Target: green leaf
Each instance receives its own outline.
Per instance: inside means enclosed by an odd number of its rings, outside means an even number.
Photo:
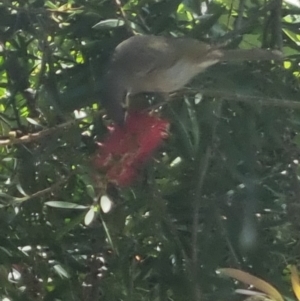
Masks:
[[[112,209],[113,203],[110,198],[106,195],[103,195],[100,200],[100,204],[101,208],[104,213],[107,213]]]
[[[119,19],[109,19],[107,20],[101,21],[93,26],[93,29],[95,29],[99,30],[115,28],[123,26],[126,23],[123,20]]]
[[[50,207],[65,209],[80,209],[80,210],[88,208],[88,206],[79,205],[74,203],[69,202],[55,201],[49,201],[44,204]]]
[[[277,289],[267,282],[257,277],[250,274],[237,269],[229,268],[223,268],[218,270],[220,273],[236,279],[248,285],[251,285],[260,290],[266,294],[273,300],[280,301],[284,301],[283,297],[282,296],[278,291]]]
[[[95,217],[95,212],[94,207],[91,207],[87,213],[86,214],[84,220],[84,222],[86,226],[90,225],[93,221]]]
[[[70,276],[68,272],[59,264],[57,264],[53,266],[54,271],[62,278],[70,278]]]

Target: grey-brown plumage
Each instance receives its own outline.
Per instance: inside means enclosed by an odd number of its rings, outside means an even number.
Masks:
[[[105,77],[102,98],[102,104],[106,109],[109,117],[122,126],[124,119],[124,111],[122,107],[122,103],[127,94],[135,94],[143,92],[152,92],[169,93],[178,90],[187,84],[193,77],[202,72],[210,66],[222,61],[255,60],[274,60],[282,58],[280,51],[259,49],[243,50],[238,49],[232,50],[225,50],[210,46],[197,40],[189,38],[180,38],[149,36],[134,36],[119,44],[115,50],[107,73]]]

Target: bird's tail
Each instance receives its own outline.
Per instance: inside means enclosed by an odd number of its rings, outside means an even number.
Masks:
[[[228,50],[220,49],[216,49],[210,52],[208,55],[211,59],[216,59],[220,61],[249,61],[272,60],[279,60],[283,59],[283,53],[277,50],[271,50],[255,48],[256,49],[238,49]]]

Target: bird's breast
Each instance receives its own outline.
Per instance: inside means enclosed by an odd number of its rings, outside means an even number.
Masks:
[[[160,92],[169,93],[180,89],[186,85],[189,81],[199,73],[203,71],[208,67],[216,63],[218,61],[208,61],[197,63],[184,59],[177,62],[168,68],[164,69],[159,66],[151,71],[145,74],[141,73],[135,75],[130,89],[132,94],[143,92]]]

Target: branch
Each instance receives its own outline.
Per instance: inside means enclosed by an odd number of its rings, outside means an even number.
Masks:
[[[36,192],[30,195],[27,195],[23,197],[14,197],[4,194],[1,195],[2,199],[7,199],[10,205],[19,205],[24,202],[29,200],[49,194],[63,184],[66,183],[69,178],[69,176],[63,179],[62,179],[51,186],[47,188]]]
[[[248,103],[255,105],[268,106],[280,107],[292,109],[300,109],[300,102],[292,100],[284,99],[271,98],[260,96],[255,96],[241,95],[233,92],[229,92],[220,90],[215,90],[206,89],[202,90],[197,90],[197,92],[209,97],[221,98],[226,100],[233,101]],[[50,135],[55,132],[61,130],[69,128],[79,123],[81,119],[71,120],[51,128],[35,133],[28,134],[23,136],[19,138],[9,137],[0,137],[0,147],[33,142],[46,136]],[[164,105],[168,103],[165,101],[148,108],[149,109],[155,109]],[[102,112],[93,113],[96,117],[98,115]]]
[[[245,0],[241,0],[239,1],[238,14],[235,26],[235,30],[241,30],[243,21],[243,16],[245,8]]]
[[[31,133],[18,138],[15,138],[13,135],[8,137],[7,136],[3,137],[0,136],[0,147],[1,147],[20,144],[29,143],[33,142],[42,138],[50,135],[58,131],[67,129],[78,124],[79,124],[82,119],[86,118],[86,116],[82,117],[75,120],[70,120],[66,122],[39,132],[35,133]],[[96,111],[98,112],[93,112],[92,116],[95,117],[101,115],[101,111]],[[11,132],[12,135],[15,132]]]
[[[206,96],[225,99],[226,100],[230,100],[239,102],[250,103],[254,105],[269,106],[280,107],[292,109],[300,109],[300,102],[298,101],[285,99],[271,98],[260,96],[241,95],[237,93],[224,91],[220,90],[215,90],[206,89],[202,90],[198,90],[198,92]]]
[[[27,201],[31,199],[43,196],[52,192],[56,189],[63,184],[67,182],[68,178],[64,179],[61,179],[60,181],[45,189],[34,193],[30,195],[26,196],[25,197],[16,199],[18,202],[22,202]]]
[[[276,0],[276,5],[274,9],[273,10],[274,17],[273,24],[273,30],[274,38],[276,45],[281,52],[283,48],[282,29],[282,0]]]
[[[208,169],[211,157],[212,150],[211,149],[211,145],[208,145],[203,160],[202,164],[199,164],[199,170],[198,183],[196,189],[194,200],[193,208],[192,227],[192,241],[191,243],[192,247],[191,264],[193,275],[195,300],[197,301],[201,300],[201,291],[198,283],[197,282],[198,259],[198,241],[199,219],[199,213],[201,205],[201,201],[203,185]]]
[[[0,137],[0,147],[2,147],[11,145],[15,145],[19,144],[28,143],[38,140],[55,132],[61,130],[66,129],[71,127],[79,122],[79,120],[71,120],[51,128],[35,133],[31,133],[18,138],[13,137],[9,138]]]

